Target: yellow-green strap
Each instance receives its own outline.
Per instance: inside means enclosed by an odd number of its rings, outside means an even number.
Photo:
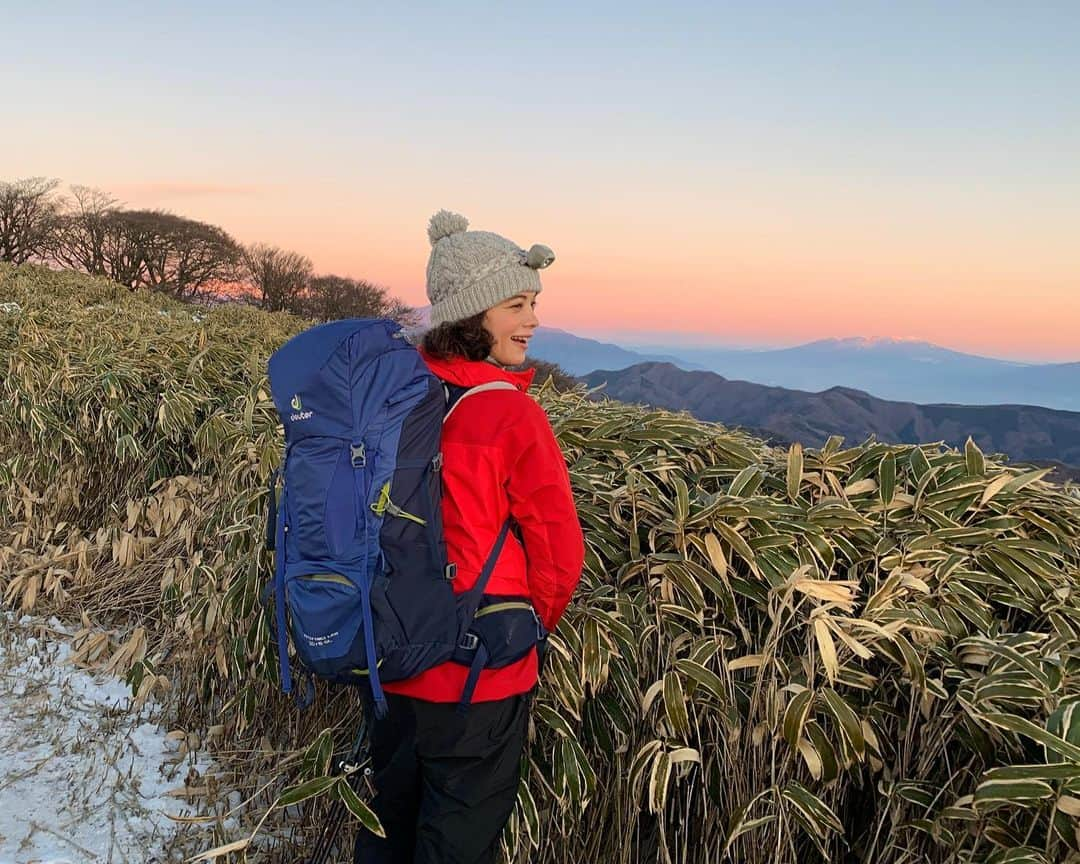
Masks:
[[[390,488],[391,484],[388,480],[382,487],[378,500],[374,502],[370,505],[373,512],[377,515],[382,516],[387,513],[393,516],[410,520],[422,526],[426,526],[426,520],[405,511],[392,502],[390,495]]]

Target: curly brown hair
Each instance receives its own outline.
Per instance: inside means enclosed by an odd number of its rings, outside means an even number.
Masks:
[[[481,312],[467,319],[440,325],[426,332],[422,341],[423,350],[433,358],[442,360],[459,357],[475,361],[483,361],[488,357],[494,344],[494,340],[483,324],[485,313]]]

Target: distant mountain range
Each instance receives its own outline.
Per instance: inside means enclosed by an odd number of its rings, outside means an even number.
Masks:
[[[540,328],[530,350],[536,356],[558,364],[576,376],[597,369],[620,369],[636,363],[665,360],[687,370],[707,369],[730,379],[818,392],[838,385],[863,390],[881,398],[922,403],[995,404],[1026,404],[1080,412],[1080,363],[1029,364],[970,355],[924,342],[884,339],[826,339],[787,349],[761,351],[683,347],[675,345],[629,348],[577,337],[564,331]]]
[[[571,375],[578,376],[597,369],[619,369],[643,362],[670,362],[687,369],[701,369],[705,367],[683,358],[668,354],[632,351],[613,344],[577,336],[565,330],[541,326],[535,332],[529,348],[529,356],[556,364]],[[429,327],[430,307],[417,308],[419,323],[413,330],[418,332]]]
[[[1045,464],[1066,463],[1062,476],[1076,476],[1080,462],[1080,413],[1019,405],[970,406],[947,404],[921,404],[884,400],[848,387],[835,387],[816,393],[731,380],[709,371],[686,371],[668,363],[644,363],[620,370],[592,372],[582,377],[591,388],[605,383],[604,394],[620,401],[645,404],[675,410],[686,410],[698,418],[770,433],[780,443],[794,441],[820,448],[831,434],[840,434],[850,443],[859,443],[873,434],[878,440],[895,443],[916,443],[942,440],[952,446],[962,447],[969,434],[985,453],[1004,453],[1012,460]]]
[[[652,353],[666,353],[729,378],[818,392],[839,385],[864,390],[882,398],[928,403],[944,402],[968,404],[1033,404],[1065,410],[1080,410],[1080,363],[1030,364],[972,355],[913,340],[847,338],[821,340],[788,349],[758,351],[691,348],[653,348]]]
[[[886,339],[827,339],[788,349],[761,351],[690,348],[672,345],[633,349],[576,335],[556,328],[539,327],[529,348],[530,357],[550,362],[593,386],[607,382],[606,392],[611,398],[689,412],[701,419],[739,427],[781,445],[798,440],[808,446],[821,446],[830,435],[841,434],[850,442],[860,442],[872,435],[885,442],[910,443],[942,440],[953,446],[962,446],[970,434],[984,451],[1005,453],[1012,460],[1059,465],[1058,478],[1080,478],[1080,363],[1028,364],[969,355],[924,342]],[[427,308],[420,310],[425,325]]]
[[[572,375],[578,376],[597,369],[618,369],[644,362],[668,362],[687,369],[702,369],[706,367],[669,354],[643,353],[626,349],[613,344],[580,337],[560,329],[539,326],[535,332],[529,348],[530,355],[556,364]]]
[[[578,378],[597,369],[619,370],[642,363],[666,362],[688,371],[713,371],[731,381],[739,381],[820,393],[838,387],[863,391],[881,399],[921,404],[992,405],[1030,405],[1066,411],[1080,411],[1080,363],[1032,364],[967,354],[924,342],[911,340],[853,338],[820,340],[791,348],[771,350],[720,349],[669,345],[629,347],[582,337],[557,328],[538,327],[530,346],[530,356],[551,362]],[[425,325],[428,309],[419,310]]]

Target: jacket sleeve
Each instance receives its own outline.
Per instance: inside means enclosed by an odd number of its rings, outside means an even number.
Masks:
[[[522,401],[526,404],[517,421],[505,429],[503,447],[507,470],[507,486],[511,514],[520,526],[527,560],[527,580],[533,604],[544,626],[550,631],[555,629],[580,579],[584,558],[584,541],[573,498],[565,460],[543,409],[527,395]]]

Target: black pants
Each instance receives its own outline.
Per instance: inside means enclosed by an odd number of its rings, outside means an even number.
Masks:
[[[474,703],[464,718],[458,713],[456,703],[432,703],[388,693],[389,713],[385,720],[375,721],[371,733],[372,757],[376,795],[372,805],[386,832],[384,840],[361,828],[355,847],[355,864],[493,864],[497,855],[500,836],[515,804],[520,774],[520,761],[526,737],[530,696],[522,695],[499,701]]]

